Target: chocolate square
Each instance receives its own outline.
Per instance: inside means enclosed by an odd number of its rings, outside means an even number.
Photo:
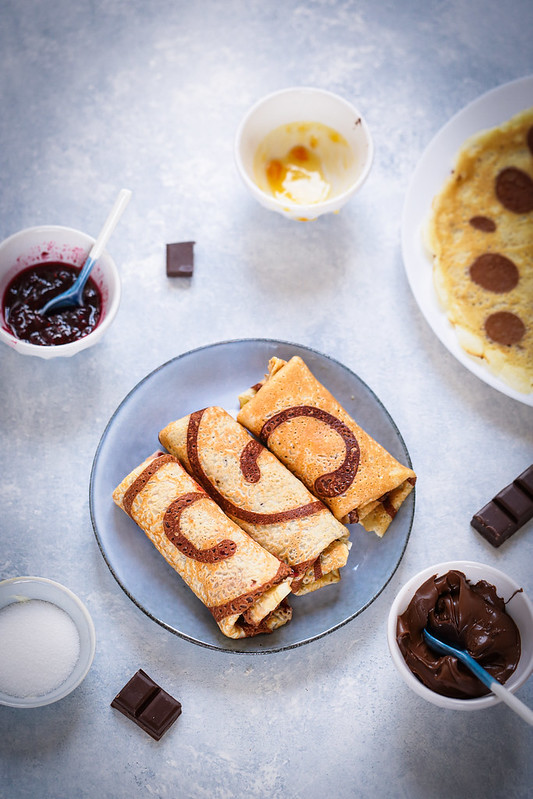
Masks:
[[[515,479],[514,483],[520,487],[524,492],[530,496],[533,501],[533,465],[531,465]]]
[[[151,736],[154,740],[159,741],[163,735],[180,715],[182,711],[181,703],[165,691],[147,675],[141,668],[133,676],[112,701],[111,706],[121,712]]]
[[[194,253],[193,249],[195,242],[193,241],[166,244],[166,273],[168,277],[192,277],[194,269]]]
[[[112,702],[112,706],[122,711],[126,711],[135,715],[154,697],[158,690],[157,686],[148,676],[144,671],[139,670],[122,689]]]
[[[499,492],[492,500],[472,517],[471,526],[483,535],[493,546],[498,547],[533,517],[533,463],[511,483]]]
[[[497,494],[494,498],[494,502],[500,506],[520,527],[527,522],[533,515],[533,500],[514,483],[512,483]]]
[[[161,689],[146,706],[142,708],[137,717],[138,723],[142,723],[147,731],[152,730],[152,735],[157,729],[158,733],[158,740],[178,716],[181,712],[181,706],[176,714],[176,700],[162,689]]]
[[[471,521],[471,525],[480,533],[495,547],[499,547],[516,529],[515,525],[505,512],[501,509],[492,501],[474,515]]]

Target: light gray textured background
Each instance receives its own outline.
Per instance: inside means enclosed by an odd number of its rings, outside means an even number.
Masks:
[[[0,0],[0,237],[37,224],[65,224],[96,235],[119,187],[131,187],[134,197],[108,248],[122,272],[123,301],[116,321],[101,344],[69,360],[40,361],[0,348],[1,528],[0,577],[32,573],[62,581],[85,601],[95,621],[98,641],[94,664],[82,687],[60,703],[29,712],[0,707],[0,795],[6,799],[99,797],[192,799],[362,797],[526,797],[533,781],[532,732],[504,706],[473,714],[444,712],[413,696],[398,678],[388,654],[385,633],[387,611],[399,587],[418,570],[447,559],[464,558],[496,564],[532,592],[533,528],[529,525],[501,550],[495,551],[469,528],[470,516],[533,460],[532,409],[493,390],[457,363],[431,332],[409,290],[400,253],[401,212],[409,180],[426,144],[451,116],[488,89],[533,72],[533,7],[528,0],[426,0],[188,2],[165,0]],[[376,392],[397,422],[419,475],[415,521],[407,552],[390,584],[363,615],[325,639],[286,653],[252,657],[207,651],[164,631],[139,611],[119,588],[100,555],[87,508],[92,458],[108,419],[127,392],[151,370],[185,350],[225,339],[277,337],[311,346],[345,363]],[[238,180],[232,154],[234,132],[249,106],[268,91],[301,84],[328,88],[353,101],[367,117],[377,147],[374,168],[364,189],[338,214],[306,224],[292,223],[257,206]],[[140,666],[183,702],[183,716],[158,744],[108,706],[115,693]],[[164,271],[165,243],[195,239],[196,270],[192,281],[168,281]],[[533,705],[532,679],[518,695]]]

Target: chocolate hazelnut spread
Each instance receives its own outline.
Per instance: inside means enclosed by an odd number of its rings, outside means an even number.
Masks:
[[[298,518],[310,516],[326,510],[326,506],[319,500],[286,510],[270,513],[263,513],[251,511],[239,507],[224,496],[216,487],[205,473],[201,464],[198,443],[199,426],[206,409],[191,413],[187,433],[187,454],[193,476],[225,513],[241,520],[257,524],[276,524]],[[252,438],[242,451],[240,459],[240,465],[244,478],[250,482],[258,482],[261,476],[257,460],[264,447]]]
[[[241,452],[240,461],[240,467],[244,478],[247,482],[254,483],[259,482],[261,475],[261,471],[256,461],[263,450],[263,446],[255,440],[251,439]]]
[[[445,642],[466,649],[473,658],[500,682],[505,683],[517,667],[521,651],[520,635],[514,621],[506,612],[504,600],[498,596],[495,587],[482,580],[475,584],[470,583],[462,572],[452,570],[443,576],[433,575],[417,590],[405,612],[398,617],[396,638],[403,656],[410,669],[421,682],[435,692],[445,696],[465,699],[483,696],[491,692],[470,671],[453,656],[442,656],[432,651],[422,638],[424,627]]]
[[[522,170],[515,167],[506,167],[497,176],[495,183],[495,188],[497,197],[500,202],[505,208],[513,213],[520,214],[528,213],[533,210],[533,182],[529,175]]]
[[[472,227],[482,232],[494,232],[496,229],[496,223],[491,219],[487,217],[481,215],[477,215],[470,218],[469,223]]]
[[[285,563],[280,563],[278,570],[274,577],[270,580],[258,586],[249,592],[241,595],[221,605],[214,606],[209,608],[216,621],[219,621],[231,615],[240,614],[246,615],[246,611],[250,609],[256,599],[283,580],[291,574],[291,569]],[[269,631],[266,626],[261,624],[256,626],[253,631],[248,630],[248,635]],[[262,622],[267,622],[265,618]]]
[[[499,253],[489,252],[481,255],[476,258],[470,267],[470,275],[472,280],[486,290],[496,293],[505,293],[510,291],[516,287],[519,281],[519,270],[511,259]]]
[[[315,494],[321,497],[335,497],[345,492],[352,484],[359,467],[360,455],[359,443],[352,430],[340,420],[323,409],[312,406],[292,406],[277,413],[265,422],[260,433],[260,438],[266,442],[278,426],[293,419],[303,416],[317,419],[338,433],[345,443],[345,457],[343,462],[336,470],[319,476],[314,483]]]
[[[526,328],[523,322],[516,314],[506,311],[497,311],[486,318],[485,323],[485,331],[490,339],[505,346],[511,346],[520,342],[526,332]]]
[[[202,492],[190,492],[179,497],[171,503],[165,512],[163,519],[163,525],[166,536],[175,547],[187,557],[203,563],[214,563],[228,558],[235,554],[237,547],[236,543],[229,539],[224,539],[213,546],[205,549],[199,549],[182,533],[180,521],[182,513],[195,502],[208,499],[208,495]]]
[[[168,454],[161,453],[157,453],[157,457],[143,470],[133,482],[124,494],[123,503],[124,510],[132,517],[132,506],[135,499],[145,486],[149,479],[166,463],[177,461],[174,457]]]

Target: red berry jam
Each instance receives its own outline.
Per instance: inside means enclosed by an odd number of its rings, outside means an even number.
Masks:
[[[84,288],[82,305],[63,308],[44,316],[40,311],[49,300],[71,287],[80,272],[79,267],[58,262],[45,262],[28,267],[16,275],[7,287],[3,299],[3,317],[8,328],[16,338],[36,345],[51,346],[61,345],[75,341],[86,336],[94,330],[100,319],[102,307],[102,300],[100,292],[93,279],[89,278]]]

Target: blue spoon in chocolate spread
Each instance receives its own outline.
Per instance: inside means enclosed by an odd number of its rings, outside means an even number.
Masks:
[[[424,639],[430,648],[439,654],[454,656],[470,669],[473,674],[500,699],[531,725],[533,725],[533,711],[501,684],[473,658],[464,650],[450,645],[435,637],[424,627],[423,634]]]

